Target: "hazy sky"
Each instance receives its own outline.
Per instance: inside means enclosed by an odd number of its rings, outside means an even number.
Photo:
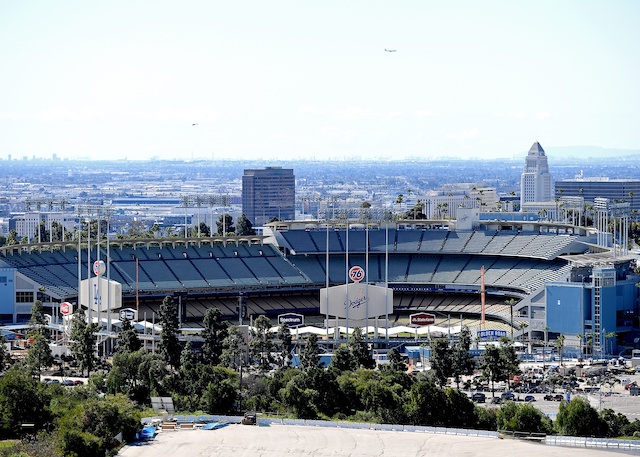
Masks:
[[[17,157],[124,158],[345,159],[425,157],[522,157],[535,140],[546,148],[583,145],[640,150],[640,0],[489,1],[295,0],[54,1],[0,0],[0,158]]]

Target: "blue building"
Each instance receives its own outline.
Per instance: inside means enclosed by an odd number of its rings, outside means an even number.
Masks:
[[[546,284],[546,323],[548,332],[573,337],[577,337],[586,353],[595,356],[603,354],[618,354],[621,346],[631,346],[637,336],[633,329],[638,316],[638,275],[634,274],[629,260],[615,263],[586,265],[575,265],[571,276],[567,282],[551,282]]]

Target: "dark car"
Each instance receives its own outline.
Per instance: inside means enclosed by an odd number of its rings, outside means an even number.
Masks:
[[[524,401],[527,402],[533,402],[535,401],[535,397],[532,395],[526,395]]]
[[[554,401],[558,401],[560,402],[564,400],[564,395],[560,394],[555,394],[553,398]]]
[[[484,393],[480,392],[476,392],[472,395],[471,400],[474,402],[481,403],[485,403],[486,399],[486,397]]]
[[[82,385],[85,383],[81,380],[74,380],[73,383],[76,387],[78,385]]]
[[[515,396],[513,392],[504,392],[503,394],[502,392],[501,399],[503,401],[513,401],[515,400]]]
[[[75,385],[73,381],[74,380],[65,379],[67,380],[63,380],[61,384],[64,386],[73,386]]]
[[[547,401],[554,401],[554,396],[550,394],[546,394],[545,396],[544,394],[544,400]]]
[[[491,403],[494,404],[499,404],[501,403],[501,399],[500,397],[494,396],[492,399]]]

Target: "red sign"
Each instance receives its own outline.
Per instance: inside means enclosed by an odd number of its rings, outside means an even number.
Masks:
[[[365,276],[365,273],[363,268],[359,266],[354,266],[350,268],[349,273],[349,277],[352,281],[357,282],[359,282],[363,280]]]
[[[72,313],[72,306],[71,304],[67,302],[64,302],[60,304],[60,311],[62,315],[68,315]]]
[[[410,324],[415,325],[422,326],[431,325],[435,323],[435,315],[427,313],[418,313],[410,315]]]

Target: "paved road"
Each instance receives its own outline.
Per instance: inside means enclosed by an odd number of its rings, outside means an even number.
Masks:
[[[393,456],[409,457],[416,456],[442,457],[457,456],[526,456],[540,453],[546,457],[611,457],[611,452],[592,449],[559,447],[508,439],[486,438],[407,432],[400,432],[277,425],[265,427],[230,425],[222,429],[210,431],[196,430],[168,431],[160,432],[154,441],[126,447],[118,454],[124,457],[155,457],[160,455],[175,457],[213,457],[217,456],[254,457],[309,456],[313,457],[336,456],[344,457]]]

